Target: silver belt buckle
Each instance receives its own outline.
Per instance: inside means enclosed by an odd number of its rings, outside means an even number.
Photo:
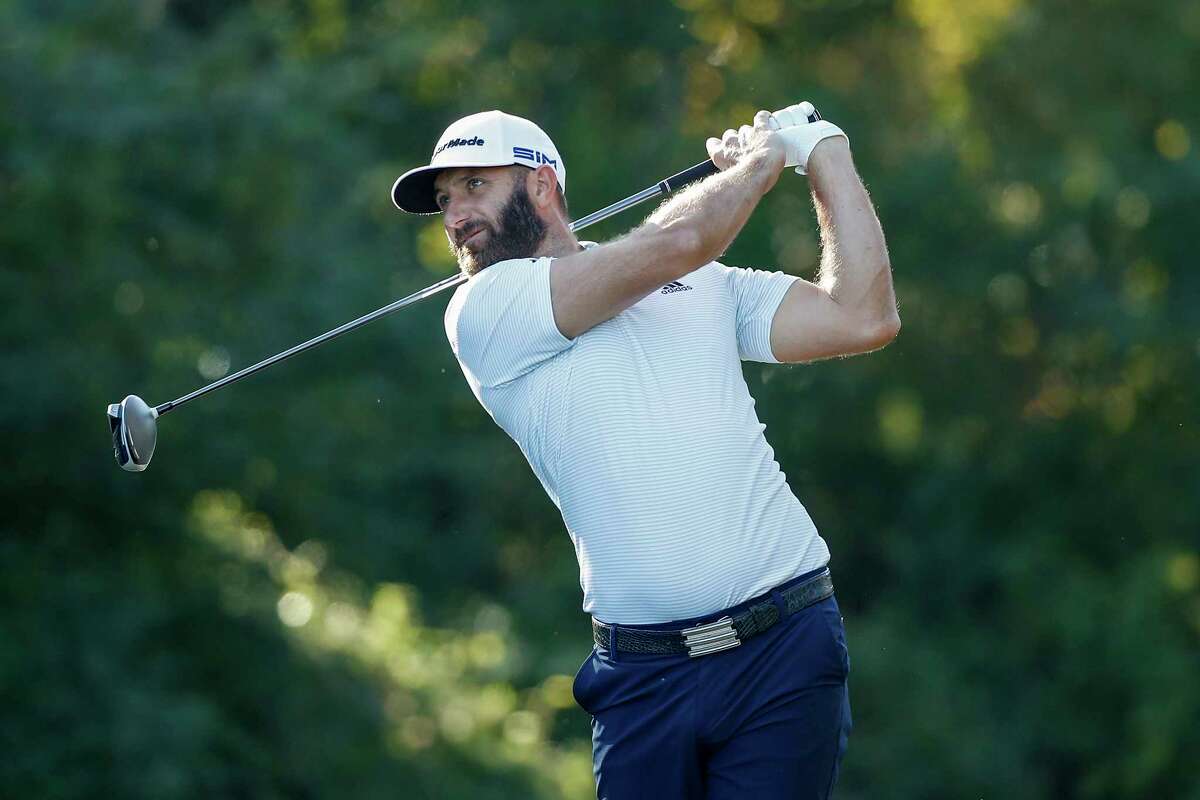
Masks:
[[[681,631],[689,656],[697,657],[733,648],[741,644],[731,618],[727,616],[716,621],[686,629]]]

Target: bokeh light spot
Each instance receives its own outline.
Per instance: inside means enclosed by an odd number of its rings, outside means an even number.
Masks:
[[[475,666],[482,669],[492,669],[503,663],[507,656],[507,647],[503,636],[495,631],[483,631],[471,637],[469,647],[470,658]]]
[[[634,85],[646,86],[655,84],[660,80],[664,72],[664,61],[662,55],[652,49],[642,48],[632,52],[625,61],[625,74],[629,82]]]
[[[433,721],[427,717],[418,715],[407,718],[401,726],[401,740],[408,748],[416,750],[425,749],[431,746],[434,742],[436,731],[436,727]]]
[[[495,603],[484,603],[474,617],[474,626],[476,631],[494,631],[505,633],[510,629],[512,622],[512,617],[510,612],[502,606]]]
[[[1166,291],[1169,280],[1165,271],[1149,259],[1138,259],[1126,272],[1123,288],[1123,298],[1128,309],[1137,314],[1143,314],[1159,301]]]
[[[462,742],[468,739],[475,730],[476,722],[474,717],[468,708],[460,704],[451,704],[441,709],[438,720],[441,731],[449,741]]]
[[[712,12],[704,12],[693,17],[689,26],[692,33],[699,40],[712,45],[718,45],[732,37],[737,38],[737,27],[734,21],[722,13]]]
[[[308,623],[313,613],[313,603],[306,594],[296,591],[289,591],[280,598],[277,604],[277,613],[282,623],[289,627],[301,627]]]
[[[760,59],[762,50],[762,43],[757,33],[751,28],[745,26],[733,30],[732,37],[722,41],[721,49],[727,48],[729,53],[728,59],[730,68],[736,72],[743,73],[748,72],[757,65]]]
[[[782,0],[736,0],[735,7],[738,14],[748,21],[760,25],[770,25],[779,19],[782,9]]]
[[[355,637],[361,628],[362,617],[358,609],[347,603],[339,601],[331,604],[325,612],[323,619],[326,635],[335,643],[346,643]]]
[[[328,551],[324,544],[318,540],[312,539],[308,539],[301,543],[295,550],[295,555],[303,559],[312,565],[313,569],[318,572],[325,568],[328,558]]]
[[[124,315],[132,315],[140,311],[144,304],[144,294],[138,283],[126,281],[118,285],[114,294],[114,307],[116,311]]]
[[[987,290],[988,298],[997,310],[1010,313],[1019,311],[1025,308],[1028,296],[1028,290],[1026,280],[1020,275],[1010,272],[1005,272],[997,275],[990,281]]]
[[[210,348],[201,353],[197,360],[197,369],[201,376],[209,380],[215,380],[221,378],[228,372],[230,365],[230,356],[227,350],[219,346]]]
[[[878,421],[881,440],[884,448],[893,454],[904,456],[912,453],[919,446],[923,431],[923,408],[919,397],[914,392],[902,391],[886,395],[880,402],[878,412]]]
[[[573,679],[570,675],[550,675],[543,683],[541,689],[542,698],[549,707],[560,710],[572,707],[575,703],[573,695]]]
[[[505,720],[503,728],[504,736],[509,742],[517,746],[526,747],[536,744],[541,737],[541,720],[535,713],[525,710],[518,710],[509,714]]]
[[[1126,227],[1136,229],[1144,227],[1148,222],[1151,211],[1151,204],[1146,194],[1136,187],[1129,186],[1122,189],[1118,194],[1116,200],[1116,215],[1119,222]]]
[[[1190,137],[1186,128],[1178,120],[1170,119],[1163,122],[1155,131],[1155,145],[1161,155],[1165,158],[1175,161],[1182,160],[1190,150]]]
[[[1036,396],[1030,401],[1025,410],[1026,414],[1038,414],[1051,419],[1061,419],[1067,416],[1074,407],[1077,401],[1077,393],[1074,387],[1066,377],[1059,370],[1051,370],[1044,377],[1042,383]]]
[[[1200,558],[1194,553],[1179,553],[1168,560],[1166,571],[1166,582],[1174,590],[1181,593],[1195,591],[1200,584]]]
[[[1092,148],[1076,147],[1069,150],[1066,157],[1066,173],[1062,182],[1062,195],[1067,202],[1075,206],[1082,206],[1093,200],[1099,191],[1111,183],[1113,171],[1111,164],[1099,153]]]
[[[1042,202],[1040,194],[1032,185],[1021,182],[1014,182],[1004,187],[995,199],[993,208],[996,215],[1001,221],[1015,228],[1023,228],[1031,226],[1039,220],[1042,210]]]
[[[907,13],[923,30],[925,47],[931,51],[939,68],[947,72],[954,72],[961,66],[974,60],[989,41],[1003,32],[1007,21],[1022,4],[1019,0],[991,0],[974,3],[956,3],[945,0],[908,0],[901,5]]]
[[[706,64],[693,64],[688,71],[686,81],[686,97],[689,108],[694,111],[708,111],[724,91],[724,80],[718,70]],[[718,131],[712,135],[719,135]]]
[[[509,685],[498,683],[486,685],[480,693],[475,704],[475,712],[480,719],[493,723],[505,718],[514,708],[517,702],[516,691]]]

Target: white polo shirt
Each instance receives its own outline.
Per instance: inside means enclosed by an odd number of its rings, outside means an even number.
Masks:
[[[472,391],[494,420],[515,440],[563,518],[579,559],[584,611],[610,623],[657,623],[703,615],[741,602],[829,561],[829,551],[803,506],[792,492],[765,438],[739,360],[778,363],[768,345],[772,316],[795,277],[782,273],[732,268],[713,262],[650,294],[625,311],[570,340],[555,325],[551,306],[548,258],[500,261],[468,279],[455,293],[444,316],[448,339]]]

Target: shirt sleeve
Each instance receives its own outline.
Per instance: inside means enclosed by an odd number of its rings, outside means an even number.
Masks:
[[[499,262],[479,272],[457,290],[445,313],[445,326],[450,345],[468,378],[482,387],[495,388],[522,376],[573,345],[573,341],[562,335],[554,320],[550,294],[549,273],[550,258],[526,259]]]
[[[736,331],[740,359],[766,363],[780,363],[771,350],[770,334],[773,317],[788,289],[799,278],[779,271],[769,272],[761,270],[722,266],[735,307]]]

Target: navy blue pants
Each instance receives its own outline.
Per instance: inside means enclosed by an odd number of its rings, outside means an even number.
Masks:
[[[575,699],[592,717],[594,771],[600,800],[699,798],[753,800],[829,798],[851,728],[847,680],[849,664],[841,615],[834,596],[798,612],[736,648],[704,656],[631,654],[595,647],[574,680]],[[712,618],[701,618],[628,628],[684,628]],[[764,598],[756,598],[731,610],[735,613]]]

